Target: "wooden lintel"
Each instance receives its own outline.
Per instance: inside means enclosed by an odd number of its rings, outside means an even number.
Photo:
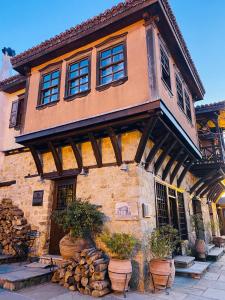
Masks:
[[[170,145],[170,146],[165,149],[167,150],[162,151],[162,152],[158,158],[154,166],[155,174],[156,175],[157,175],[159,170],[166,158],[172,150],[177,144],[177,142],[175,139]]]
[[[42,176],[43,174],[43,168],[42,163],[40,159],[38,151],[36,150],[34,146],[29,146],[30,151],[35,163],[39,176]]]
[[[76,160],[79,171],[81,171],[83,167],[82,155],[80,149],[78,147],[74,142],[72,138],[69,138],[69,142],[71,146],[74,156]]]
[[[188,155],[187,153],[186,155],[184,155],[182,159],[179,161],[177,163],[170,177],[170,184],[173,184],[173,182],[181,167],[185,161],[186,159],[187,161]]]
[[[183,151],[183,150],[181,147],[176,154],[172,157],[171,157],[166,166],[163,172],[162,176],[162,180],[165,181],[174,163],[179,157]]]
[[[57,150],[54,146],[52,142],[50,141],[49,140],[48,145],[49,149],[51,152],[52,153],[56,168],[56,169],[58,173],[58,174],[62,174],[63,171],[62,164],[59,154]]]
[[[150,151],[146,159],[145,164],[145,168],[146,170],[151,163],[155,156],[158,151],[162,146],[168,138],[170,134],[168,131],[167,133],[160,138],[154,145]]]
[[[188,163],[186,167],[185,166],[179,177],[177,181],[177,186],[180,187],[187,173],[190,169],[194,163],[195,162],[192,162]]]
[[[100,169],[103,165],[102,162],[102,156],[101,151],[96,139],[95,138],[93,133],[88,133],[89,138],[91,143],[94,154],[97,164],[97,165]]]
[[[122,150],[120,144],[116,135],[112,127],[109,127],[108,130],[109,135],[114,152],[117,164],[119,167],[122,163]]]
[[[16,184],[16,180],[12,180],[10,181],[0,182],[0,187],[6,187]]]
[[[150,134],[153,130],[157,122],[158,118],[159,117],[152,117],[147,121],[142,134],[137,150],[135,157],[135,162],[140,163],[141,160]]]

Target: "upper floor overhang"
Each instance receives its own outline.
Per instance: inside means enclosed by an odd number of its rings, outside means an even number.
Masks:
[[[182,35],[172,11],[167,0],[131,0],[122,2],[112,8],[107,10],[103,13],[52,38],[16,56],[11,59],[14,69],[23,74],[32,68],[71,51],[79,48],[115,32],[140,20],[144,19],[149,21],[153,16],[157,16],[157,26],[171,53],[175,61],[177,66],[182,73],[185,80],[189,82],[195,101],[203,98],[205,91]]]
[[[2,81],[0,81],[0,91],[2,91],[11,94],[25,88],[26,84],[26,77],[22,75],[18,74],[8,78]]]

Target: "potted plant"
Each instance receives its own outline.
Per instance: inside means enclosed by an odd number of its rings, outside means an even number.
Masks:
[[[154,229],[154,230],[149,238],[149,242],[148,245],[150,249],[150,253],[152,258],[149,263],[149,268],[152,278],[154,282],[154,288],[160,288],[171,287],[173,283],[175,274],[174,260],[172,258],[173,253],[175,250],[180,240],[179,237],[178,230],[169,225],[167,225]]]
[[[76,253],[81,251],[86,248],[90,247],[95,236],[97,234],[101,233],[104,222],[105,215],[99,210],[100,206],[94,205],[85,200],[83,202],[81,199],[77,199],[70,204],[69,204],[67,208],[61,211],[55,211],[51,217],[65,230],[70,232],[66,236],[61,239],[59,247],[61,256],[66,259],[72,258]]]
[[[206,257],[207,248],[206,247],[204,231],[204,226],[201,214],[197,213],[197,214],[191,216],[191,219],[192,225],[195,229],[196,234],[195,249],[199,258],[201,259],[205,259]]]
[[[122,233],[115,233],[111,234],[109,233],[105,233],[101,236],[101,240],[105,245],[110,258],[109,266],[108,267],[109,277],[111,281],[111,286],[114,291],[121,292],[128,289],[128,285],[131,278],[132,272],[131,258],[134,254],[135,250],[139,244],[138,240],[130,234]]]

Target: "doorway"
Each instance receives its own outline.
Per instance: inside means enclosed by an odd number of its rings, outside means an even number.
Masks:
[[[74,200],[75,196],[76,178],[70,178],[68,179],[64,179],[55,181],[55,186],[54,190],[53,201],[52,212],[64,210],[68,205],[70,203]],[[59,255],[60,253],[59,248],[59,244],[60,240],[64,237],[67,232],[66,232],[53,220],[51,220],[50,239],[49,250],[49,254],[55,255]]]

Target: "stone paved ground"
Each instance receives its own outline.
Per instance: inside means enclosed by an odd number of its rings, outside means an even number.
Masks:
[[[168,296],[165,292],[154,294],[142,294],[130,292],[127,296],[128,300],[193,300],[225,300],[225,255],[217,262],[213,263],[210,267],[208,272],[204,275],[202,279],[198,280],[187,277],[176,277],[174,285]],[[0,290],[0,300],[89,300],[94,298],[86,296],[80,295],[77,293],[71,292],[55,284],[48,283],[18,291],[16,293]],[[124,299],[122,295],[116,295],[112,294],[102,298],[105,300],[117,300]]]

